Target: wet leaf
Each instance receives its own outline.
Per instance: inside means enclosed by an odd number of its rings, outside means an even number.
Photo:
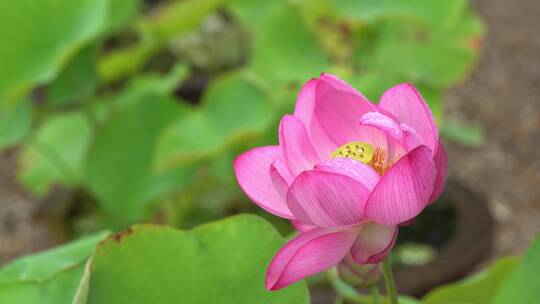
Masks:
[[[519,259],[515,257],[507,257],[497,261],[485,270],[464,280],[440,286],[431,291],[422,299],[422,303],[428,304],[451,303],[465,303],[488,304],[493,302],[496,292],[506,279],[519,263]],[[515,303],[513,302],[504,302],[507,303]]]
[[[507,275],[507,280],[502,284],[495,297],[493,302],[494,304],[517,303],[536,303],[540,298],[540,282],[538,279],[538,269],[540,269],[540,237],[537,237],[532,243],[526,252],[521,263],[518,265],[512,273]]]
[[[124,303],[127,296],[132,304],[145,303],[176,303],[180,300],[186,303],[233,303],[237,304],[268,303],[309,303],[309,296],[304,282],[297,283],[283,290],[270,292],[264,289],[264,280],[266,268],[275,251],[283,244],[283,240],[271,225],[260,218],[250,215],[242,215],[204,225],[189,231],[181,231],[165,227],[143,225],[135,226],[130,230],[111,238],[98,248],[94,257],[94,266],[91,279],[88,303],[93,304],[105,303],[109,304]]]
[[[105,231],[47,251],[17,259],[0,270],[0,303],[33,304],[37,303],[52,304],[71,304],[85,271],[85,260],[93,253],[98,242],[105,238],[108,233]]]

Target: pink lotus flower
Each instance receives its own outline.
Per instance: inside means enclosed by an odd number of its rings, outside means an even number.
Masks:
[[[267,211],[282,218],[290,219],[300,234],[287,243],[273,258],[266,275],[266,289],[277,290],[308,276],[336,265],[350,253],[356,263],[361,264],[380,262],[394,245],[397,234],[397,226],[414,218],[430,203],[437,199],[443,190],[447,166],[447,157],[431,112],[418,91],[411,84],[399,84],[384,93],[378,105],[372,104],[359,92],[335,76],[323,73],[319,78],[310,80],[301,90],[293,115],[284,115],[279,126],[279,146],[258,147],[243,153],[234,162],[235,173],[241,187],[254,202]]]

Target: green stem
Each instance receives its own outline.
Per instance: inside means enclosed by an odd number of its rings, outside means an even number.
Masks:
[[[390,259],[388,255],[384,260],[382,264],[383,266],[383,271],[386,288],[389,299],[389,303],[392,304],[398,304],[398,300],[396,290],[395,283],[394,281],[390,263]]]
[[[373,304],[380,304],[380,296],[378,286],[376,284],[371,287],[371,292],[373,299]]]

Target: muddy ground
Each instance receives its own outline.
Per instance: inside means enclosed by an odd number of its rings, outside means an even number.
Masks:
[[[488,31],[481,60],[468,80],[447,92],[445,106],[446,118],[463,123],[481,126],[485,131],[485,143],[480,147],[474,148],[446,141],[450,162],[450,175],[459,178],[486,196],[492,213],[497,221],[497,229],[494,252],[494,256],[521,252],[540,230],[540,17],[540,0],[523,0],[510,2],[505,0],[474,0],[474,7],[487,23]],[[14,180],[15,167],[13,153],[4,153],[0,159],[0,265],[20,255],[39,250],[55,244],[42,225],[32,220],[38,206],[37,202],[24,193]]]
[[[470,148],[451,142],[447,142],[450,164],[450,175],[460,178],[486,196],[492,213],[497,222],[495,246],[495,256],[504,254],[521,252],[540,231],[540,20],[540,0],[522,0],[509,2],[502,0],[479,0],[473,2],[474,7],[487,23],[488,31],[481,59],[471,76],[465,83],[447,92],[445,106],[446,118],[466,123],[478,125],[484,128],[486,143],[478,148]]]

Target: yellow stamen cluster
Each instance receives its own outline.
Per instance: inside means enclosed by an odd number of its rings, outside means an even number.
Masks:
[[[342,146],[337,149],[332,153],[331,158],[348,158],[360,161],[366,163],[370,162],[372,158],[373,154],[373,149],[371,145],[367,143],[361,142],[352,142],[346,144]]]
[[[385,163],[387,156],[387,152],[384,150],[380,148],[376,148],[374,152],[373,151],[373,156],[370,162],[366,164],[371,166],[375,171],[381,175],[386,171],[387,167],[385,169]]]
[[[387,151],[383,149],[378,147],[374,149],[372,145],[364,142],[350,142],[340,147],[334,151],[331,155],[331,159],[338,158],[347,158],[356,160],[367,164],[372,167],[375,171],[381,175],[387,170],[387,166],[385,166],[387,155]]]

